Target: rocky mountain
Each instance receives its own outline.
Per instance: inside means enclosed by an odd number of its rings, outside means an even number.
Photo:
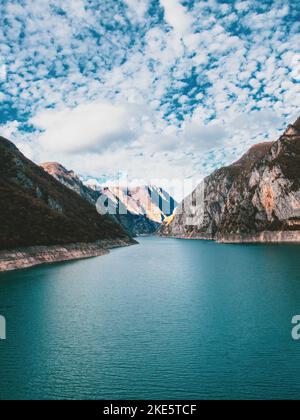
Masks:
[[[157,231],[166,217],[170,216],[173,212],[177,204],[173,198],[167,193],[160,188],[153,186],[147,186],[131,188],[111,187],[104,187],[92,181],[83,182],[73,171],[69,171],[61,165],[57,163],[45,163],[40,166],[45,170],[63,184],[77,193],[91,203],[97,206],[100,211],[108,208],[116,221],[132,236],[137,236],[145,234],[151,234]]]
[[[0,136],[0,218],[1,222],[0,239],[0,249],[9,249],[18,247],[60,245],[75,243],[93,243],[100,240],[112,241],[118,239],[128,243],[132,242],[128,235],[111,217],[99,215],[94,206],[60,183],[38,166],[29,160],[9,141]],[[77,245],[77,254],[81,254]]]
[[[98,189],[102,197],[106,197],[112,208],[117,210],[117,218],[125,229],[134,236],[146,234],[151,234],[157,232],[163,221],[173,213],[177,204],[173,198],[166,192],[162,189],[156,186],[140,186],[127,188],[119,187],[107,187]]]
[[[273,143],[263,143],[253,147],[237,162],[232,165],[218,170],[204,180],[191,195],[184,200],[171,218],[164,223],[160,233],[169,236],[215,240],[223,242],[300,242],[300,117],[294,124],[289,126],[279,140]]]
[[[99,198],[99,194],[95,191],[90,188],[86,187],[80,179],[75,173],[74,171],[69,171],[60,164],[58,163],[45,163],[41,165],[42,168],[61,183],[81,196],[92,204],[94,205]]]

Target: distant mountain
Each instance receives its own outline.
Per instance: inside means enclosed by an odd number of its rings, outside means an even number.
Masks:
[[[177,204],[173,198],[162,189],[155,186],[142,186],[138,187],[125,188],[121,187],[107,187],[103,188],[99,191],[101,196],[105,196],[113,207],[117,209],[117,218],[127,231],[136,236],[155,233],[160,228],[161,224],[174,210]]]
[[[45,245],[58,245],[76,243],[89,243],[101,240],[108,240],[121,239],[130,244],[131,240],[126,232],[110,216],[100,216],[94,206],[63,185],[38,166],[29,160],[9,141],[0,136],[0,218],[1,222],[0,237],[0,249]]]
[[[295,123],[289,127],[277,142],[260,144],[253,147],[237,162],[230,166],[216,171],[204,180],[190,196],[183,201],[177,209],[174,215],[165,222],[161,230],[161,235],[189,238],[210,239],[225,242],[300,242],[300,117]]]
[[[173,198],[163,190],[155,186],[145,186],[132,188],[110,187],[105,187],[94,181],[90,180],[82,181],[73,171],[69,171],[61,165],[57,163],[45,163],[40,165],[51,175],[63,184],[77,193],[91,203],[95,204],[100,203],[99,199],[102,198],[101,202],[114,213],[115,220],[119,222],[130,235],[135,236],[155,233],[166,218],[172,214],[177,204]]]

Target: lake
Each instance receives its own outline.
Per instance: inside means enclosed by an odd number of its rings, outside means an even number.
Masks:
[[[300,245],[225,245],[208,242],[150,237],[140,239],[140,245],[116,250],[104,257],[39,267],[21,271],[0,274],[0,314],[5,316],[7,325],[7,341],[0,341],[0,399],[238,399],[283,398],[296,399],[300,398],[300,343],[291,339],[291,318],[300,312]]]

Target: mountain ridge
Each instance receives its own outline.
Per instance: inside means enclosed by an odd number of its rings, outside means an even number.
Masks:
[[[200,184],[192,194],[183,201],[171,219],[161,228],[160,235],[169,236],[214,240],[222,242],[300,242],[300,118],[293,124],[289,125],[281,137],[276,142],[259,144],[251,148],[240,160],[229,166],[217,170]],[[196,207],[192,205],[199,196],[198,202]]]
[[[92,205],[88,203],[76,194],[68,189],[23,155],[13,143],[0,136],[0,217],[1,221],[0,242],[0,249],[13,249],[18,247],[60,245],[75,243],[91,243],[100,240],[108,240],[121,239],[129,243],[133,242],[126,232],[108,216],[100,216]]]

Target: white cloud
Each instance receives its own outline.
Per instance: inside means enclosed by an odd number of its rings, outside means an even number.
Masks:
[[[161,5],[164,9],[165,19],[169,25],[173,27],[175,31],[178,35],[182,36],[191,30],[191,28],[193,21],[191,17],[187,12],[186,8],[181,4],[179,0],[160,0]]]
[[[250,6],[251,8],[251,3],[247,1],[243,1],[241,2],[237,2],[235,5],[235,9],[240,12],[244,12],[248,10],[249,10]]]
[[[261,85],[259,81],[255,78],[254,78],[250,80],[249,83],[254,89],[259,89]]]
[[[3,5],[0,17],[0,57],[5,57],[5,70],[0,99],[5,99],[5,112],[9,111],[9,101],[14,105],[10,119],[15,119],[15,109],[18,110],[20,122],[26,120],[42,130],[33,134],[23,131],[23,124],[13,126],[5,124],[2,130],[36,160],[57,160],[81,173],[101,174],[113,177],[116,172],[125,171],[134,177],[159,175],[188,177],[195,173],[204,175],[217,167],[236,159],[250,144],[267,139],[275,139],[280,129],[295,118],[299,111],[299,53],[300,37],[297,22],[287,21],[293,18],[283,1],[273,2],[272,6],[254,0],[223,4],[214,0],[201,0],[189,3],[178,0],[159,0],[164,12],[164,21],[157,2],[151,2],[151,12],[147,14],[150,4],[149,0],[109,0],[105,2],[80,0],[33,0],[27,3],[17,0]],[[232,23],[237,21],[238,25],[232,31]]]
[[[300,81],[300,55],[298,52],[297,54],[293,54],[293,56],[291,60],[291,77],[294,79],[298,81]]]
[[[13,121],[3,125],[0,125],[0,135],[5,138],[9,139],[13,139],[16,137],[18,128],[20,124],[16,121]]]
[[[0,64],[0,80],[5,80],[7,76],[7,70],[6,65],[2,64],[1,66]]]
[[[148,0],[124,0],[133,16],[137,16],[141,21],[143,19],[148,9],[149,5],[149,4]]]
[[[188,145],[192,145],[196,150],[201,152],[213,149],[219,147],[223,144],[224,140],[228,135],[225,127],[214,123],[205,126],[195,122],[190,122],[192,123],[187,123],[184,132],[184,136]]]
[[[129,143],[135,138],[135,108],[131,106],[117,106],[107,103],[94,102],[94,103],[82,104],[73,109],[51,110],[43,111],[32,118],[31,123],[43,131],[39,138],[40,144],[43,149],[50,152],[79,153],[93,151],[103,152],[104,150]]]

